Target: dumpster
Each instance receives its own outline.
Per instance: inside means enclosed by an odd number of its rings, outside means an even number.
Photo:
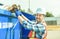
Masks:
[[[24,38],[28,37],[28,35],[30,31],[30,30],[24,28],[23,25],[22,26],[16,16],[13,16],[12,13],[7,10],[4,10],[0,9],[0,39],[22,39],[23,36]],[[27,12],[22,12],[22,14],[24,14],[28,19],[32,21],[33,20],[35,20],[35,17],[32,15],[25,13]]]

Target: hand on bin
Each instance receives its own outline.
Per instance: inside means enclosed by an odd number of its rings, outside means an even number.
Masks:
[[[20,16],[22,16],[22,14],[20,10],[15,10],[15,13],[17,17]]]

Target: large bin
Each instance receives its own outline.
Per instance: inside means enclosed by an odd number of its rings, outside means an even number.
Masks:
[[[23,36],[24,38],[29,36],[28,35],[30,31],[30,30],[24,28],[20,23],[16,16],[12,16],[11,12],[8,12],[10,11],[0,9],[0,39],[21,39]],[[27,18],[31,20],[35,20],[35,17],[32,15],[28,14],[24,12],[22,12]]]

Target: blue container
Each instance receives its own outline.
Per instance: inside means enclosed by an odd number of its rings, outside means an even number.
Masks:
[[[22,37],[25,37],[25,38],[28,37],[28,35],[30,31],[31,30],[26,29],[20,24],[19,20],[15,16],[12,16],[11,12],[8,11],[7,10],[2,10],[2,9],[0,9],[0,23],[1,25],[0,25],[0,39],[22,39]],[[35,17],[33,15],[27,14],[28,13],[22,12],[22,14],[24,14],[27,18],[31,20],[35,20]],[[11,28],[10,26],[12,26]],[[13,24],[11,25],[11,24]]]

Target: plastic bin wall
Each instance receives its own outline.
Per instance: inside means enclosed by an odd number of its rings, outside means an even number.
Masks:
[[[8,12],[10,11],[0,9],[0,39],[21,39],[23,37],[28,37],[28,32],[29,34],[30,30],[24,28],[20,23],[16,16],[12,16],[11,12]],[[32,15],[28,14],[24,12],[21,12],[30,20],[35,20],[35,17]]]

